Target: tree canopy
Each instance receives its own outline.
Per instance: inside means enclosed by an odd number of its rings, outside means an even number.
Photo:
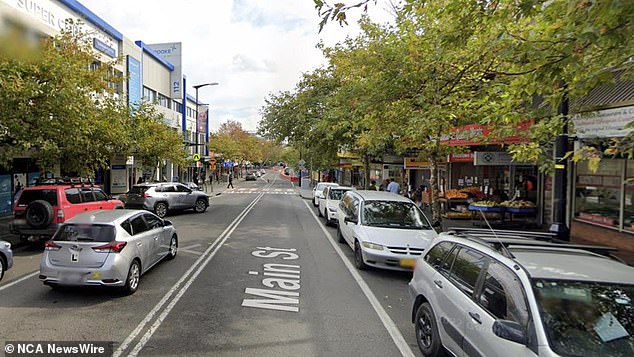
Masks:
[[[63,172],[72,172],[90,176],[98,168],[107,168],[109,160],[116,154],[141,156],[146,163],[154,165],[159,161],[168,159],[178,163],[183,163],[184,153],[180,136],[166,125],[162,117],[148,103],[135,110],[131,110],[117,93],[117,88],[124,81],[115,69],[116,61],[100,62],[82,34],[64,32],[57,37],[44,39],[38,42],[27,42],[20,34],[7,34],[0,37],[0,46],[4,49],[0,53],[0,112],[4,113],[0,126],[0,163],[10,167],[12,157],[26,154],[37,160],[42,167],[50,168],[59,163]]]

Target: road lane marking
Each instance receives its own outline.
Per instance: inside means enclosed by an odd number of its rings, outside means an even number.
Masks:
[[[150,339],[154,333],[159,327],[193,282],[216,254],[237,227],[264,195],[261,192],[232,223],[223,233],[219,238],[220,240],[213,250],[200,265],[193,275],[189,277],[186,283],[180,290],[159,316],[130,353],[129,356],[136,356]],[[201,258],[205,258],[205,256],[201,256]]]
[[[346,256],[314,212],[305,200],[302,200],[327,237],[329,242],[340,257],[344,264],[355,280],[374,309],[402,355],[408,357],[413,357],[415,356],[413,352],[394,323],[364,280],[359,273]]]
[[[19,283],[30,278],[39,274],[39,270],[37,271],[35,271],[19,279],[9,283],[5,285],[0,287],[0,291],[1,291]]]
[[[155,306],[137,326],[132,332],[117,349],[113,355],[113,357],[120,357],[130,344],[141,332],[141,331],[167,302],[174,293],[196,268],[217,245],[225,238],[229,235],[229,233],[236,224],[236,222],[240,222],[255,204],[261,198],[262,194],[260,194],[241,212],[221,234],[194,263],[172,287]]]
[[[284,264],[277,262],[263,264],[263,277],[261,284],[270,289],[252,288],[246,288],[244,293],[251,296],[257,296],[264,299],[247,298],[243,299],[241,306],[247,307],[285,311],[290,312],[299,312],[300,296],[299,289],[301,288],[300,281],[300,265],[290,264]],[[279,259],[285,262],[289,260],[295,260],[299,259],[296,248],[286,248],[258,247],[250,255],[265,259]],[[251,270],[248,274],[256,275],[259,273]],[[273,288],[284,289],[282,290],[276,290]]]

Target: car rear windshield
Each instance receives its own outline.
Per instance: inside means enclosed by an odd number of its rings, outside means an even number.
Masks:
[[[408,202],[386,201],[367,201],[364,206],[363,213],[363,224],[370,226],[393,228],[416,229],[431,229],[427,220],[417,207],[412,203]]]
[[[46,201],[52,205],[52,206],[56,206],[58,204],[57,195],[57,190],[53,189],[36,189],[32,190],[23,190],[18,201],[18,206],[27,206],[34,201],[38,200],[42,200]]]
[[[114,240],[115,236],[115,231],[114,226],[108,225],[78,224],[65,224],[57,231],[53,238],[54,241],[64,241],[87,242],[109,242]]]
[[[533,288],[539,307],[542,319],[551,348],[557,353],[564,356],[634,356],[634,285],[629,285],[614,283],[568,281],[544,279],[533,279]]]
[[[129,190],[128,194],[142,194],[146,192],[149,188],[149,186],[134,186]]]
[[[331,189],[329,193],[329,199],[334,200],[341,200],[342,197],[346,190],[335,189]]]

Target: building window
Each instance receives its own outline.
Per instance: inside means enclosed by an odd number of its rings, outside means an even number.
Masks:
[[[164,107],[170,109],[171,109],[171,104],[170,106],[171,101],[170,98],[159,93],[158,96],[159,104]]]
[[[178,102],[174,101],[173,104],[174,102],[173,110],[179,113],[182,113],[182,104]]]
[[[608,227],[621,229],[621,204],[623,200],[624,174],[626,160],[618,159],[603,159],[598,170],[592,173],[586,162],[578,163],[577,168],[575,195],[575,218],[581,221]],[[626,216],[624,220],[626,230],[632,231],[631,225],[634,221],[634,207],[632,207],[632,197],[634,187],[627,186],[629,192],[625,198]],[[634,176],[634,162],[629,161],[628,175]]]
[[[151,102],[155,102],[157,99],[157,95],[156,91],[144,86],[143,89],[143,99],[146,101]]]

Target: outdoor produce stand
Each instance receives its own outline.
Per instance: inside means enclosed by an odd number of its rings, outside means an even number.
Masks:
[[[505,220],[505,207],[497,206],[496,202],[490,201],[481,201],[477,202],[474,202],[468,206],[468,210],[472,212],[472,221],[473,225],[482,226],[486,226],[484,219],[485,218],[491,223],[491,221],[497,225],[502,225]]]

